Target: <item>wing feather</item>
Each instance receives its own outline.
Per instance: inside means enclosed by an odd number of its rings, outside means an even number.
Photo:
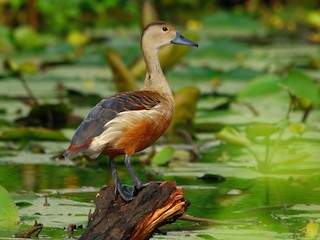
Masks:
[[[91,110],[86,117],[79,126],[76,131],[72,138],[69,148],[65,151],[64,156],[67,158],[73,155],[86,150],[90,146],[92,139],[100,135],[105,129],[106,124],[117,117],[118,113],[129,111],[146,110],[150,110],[161,102],[161,98],[159,94],[153,92],[147,91],[134,91],[130,92],[120,93],[107,98],[102,100],[94,107]]]

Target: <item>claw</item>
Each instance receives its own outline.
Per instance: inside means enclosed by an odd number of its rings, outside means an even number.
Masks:
[[[148,186],[150,183],[151,182],[145,183],[142,184],[140,181],[141,184],[138,185],[134,184],[133,187],[133,194],[136,195],[144,188]],[[163,181],[158,181],[156,182],[160,185],[162,182]]]
[[[123,186],[120,188],[116,188],[116,185],[115,188],[115,192],[116,192],[115,196],[118,192],[122,198],[127,202],[128,202],[134,199],[134,195],[133,193],[128,186]]]

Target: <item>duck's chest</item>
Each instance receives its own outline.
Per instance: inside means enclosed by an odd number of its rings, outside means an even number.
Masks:
[[[155,142],[166,130],[170,124],[173,116],[173,109],[155,109],[151,110],[139,111],[124,113],[119,117],[119,123],[110,124],[108,131],[110,136],[112,136],[114,131],[120,134],[112,140],[109,145],[107,144],[103,152],[108,155],[116,155],[124,153],[130,155],[134,153],[142,150],[146,148]]]

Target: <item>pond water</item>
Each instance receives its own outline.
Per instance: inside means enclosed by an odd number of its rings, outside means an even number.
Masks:
[[[312,220],[317,221],[320,213],[319,194],[319,172],[307,170],[297,171],[293,174],[284,173],[268,175],[260,173],[240,164],[240,160],[226,163],[201,161],[193,163],[173,160],[167,167],[139,166],[138,161],[134,164],[143,181],[158,180],[176,181],[179,187],[184,188],[184,196],[191,204],[186,214],[216,221],[212,223],[196,223],[181,221],[163,228],[167,235],[155,235],[153,239],[268,239],[299,239],[306,235],[302,229]],[[108,166],[92,167],[81,168],[63,160],[50,161],[50,164],[16,163],[10,163],[10,156],[7,160],[2,162],[0,170],[0,182],[8,191],[17,193],[12,196],[18,204],[25,203],[31,204],[20,208],[19,213],[23,225],[33,225],[35,219],[45,225],[41,233],[41,238],[58,238],[62,239],[68,235],[63,229],[72,223],[73,224],[86,226],[88,212],[94,209],[94,199],[101,186],[113,184]],[[125,184],[131,185],[129,175],[120,160],[119,165],[119,174]],[[213,178],[200,178],[207,173],[220,175],[225,177],[225,181],[218,181]],[[39,158],[39,154],[26,154],[18,156],[27,162],[34,158]],[[15,231],[0,231],[1,237],[10,237]],[[43,206],[47,194],[50,206]],[[83,230],[77,230],[75,234],[80,235]]]

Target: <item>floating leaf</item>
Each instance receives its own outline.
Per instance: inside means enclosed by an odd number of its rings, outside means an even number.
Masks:
[[[32,204],[28,202],[17,202],[16,205],[20,208],[31,206]]]
[[[246,128],[245,131],[246,133],[249,138],[262,137],[270,137],[270,136],[280,130],[279,129],[277,126],[270,124],[254,124],[256,125],[252,125]]]
[[[196,236],[196,237],[207,240],[213,240],[217,239],[207,234],[199,234],[197,235]]]
[[[238,145],[247,146],[251,144],[249,139],[234,128],[229,126],[226,126],[226,127],[216,134],[216,138],[222,140],[223,140],[229,143]]]
[[[156,165],[164,165],[168,163],[172,158],[174,154],[174,148],[169,146],[165,147],[162,150],[155,154],[155,155],[152,160],[152,163]]]
[[[254,78],[248,85],[247,87],[242,90],[238,92],[238,98],[251,97],[260,96],[264,96],[279,91],[280,89],[278,85],[282,79],[278,76],[273,74],[267,74],[269,75],[265,75]]]
[[[320,98],[318,93],[319,89],[316,83],[308,76],[296,70],[292,70],[284,80],[282,83],[287,87],[291,94],[297,97],[297,98],[304,99],[302,102],[304,106],[310,106],[310,102],[317,105],[320,103]]]
[[[4,131],[0,134],[0,140],[5,140],[3,141],[10,140],[14,141],[29,140],[31,139],[36,140],[43,140],[60,141],[64,141],[68,140],[60,131],[47,129],[43,128],[31,128],[19,127],[21,128],[17,128]]]
[[[14,229],[18,226],[17,225],[19,219],[18,214],[18,208],[14,203],[11,197],[5,188],[1,185],[0,186],[0,229]]]
[[[220,183],[225,181],[226,180],[225,177],[224,177],[220,175],[207,173],[202,176],[197,178],[207,183]]]
[[[241,30],[244,31],[260,32],[263,31],[263,27],[261,23],[252,17],[247,14],[247,15],[235,13],[231,11],[218,11],[213,14],[207,15],[204,17],[202,21],[204,26],[210,26],[210,28],[219,29],[235,29],[239,31]],[[235,32],[234,35],[236,34]]]

